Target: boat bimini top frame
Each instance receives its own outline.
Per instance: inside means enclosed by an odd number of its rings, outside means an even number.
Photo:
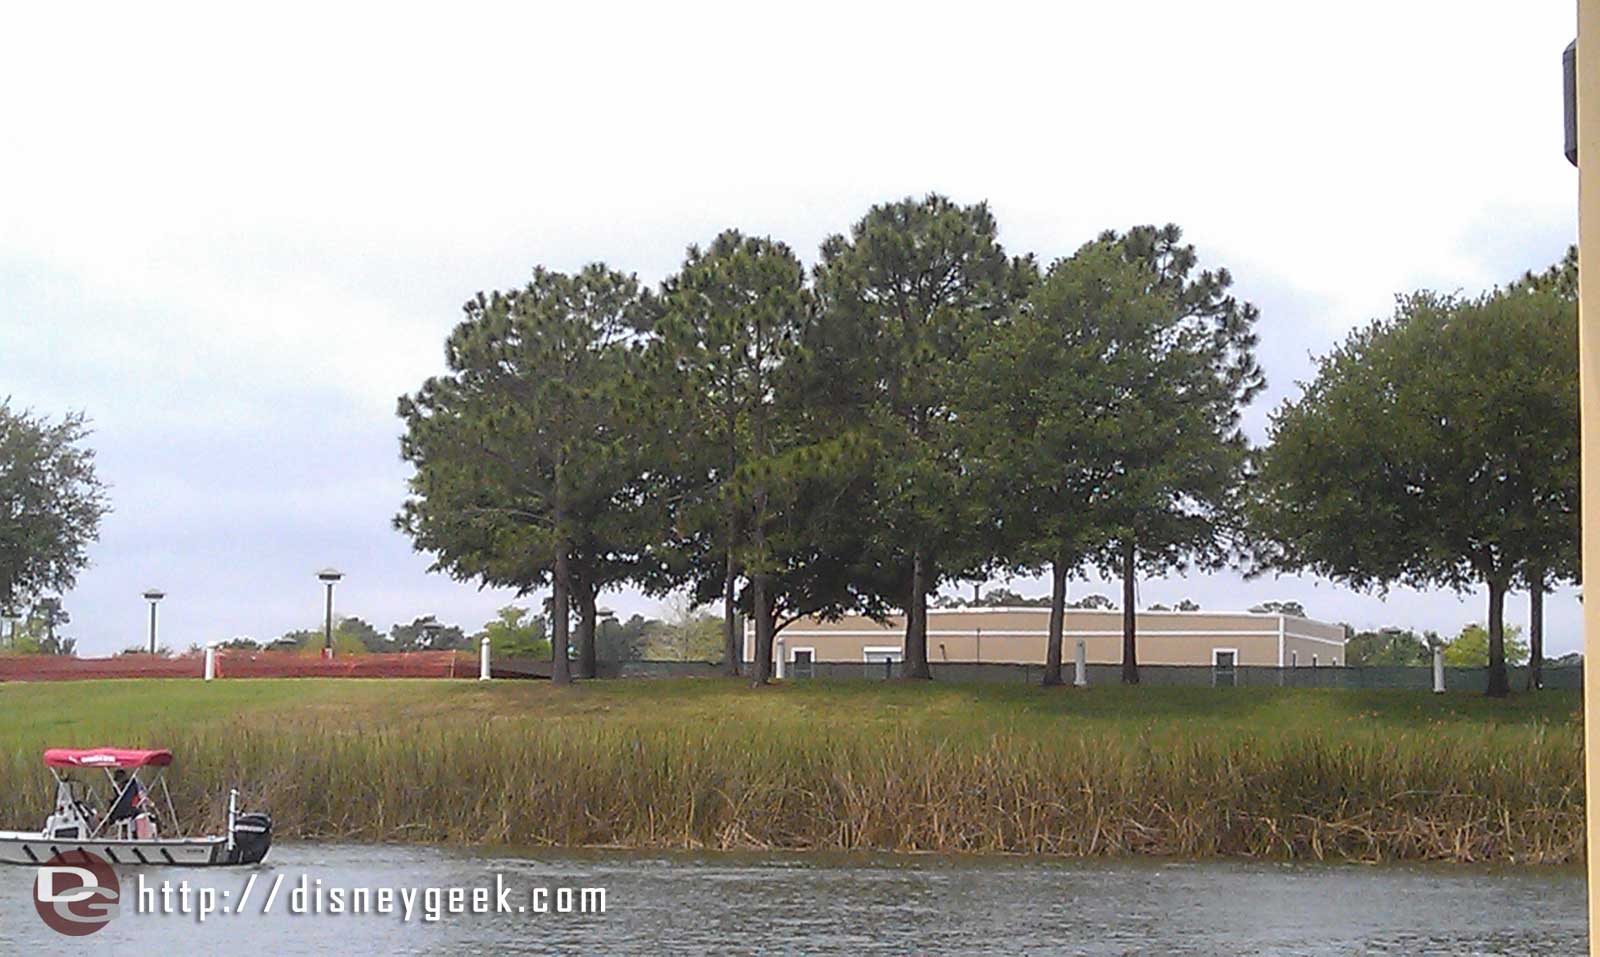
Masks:
[[[110,816],[137,781],[148,795],[158,786],[166,806],[167,820],[174,831],[174,836],[180,838],[184,836],[179,830],[178,821],[164,777],[164,770],[158,770],[148,783],[139,781],[137,770],[130,772],[120,788],[116,784],[113,769],[105,768],[105,774],[114,791],[114,796],[108,806],[100,813],[87,838],[91,840],[99,838],[102,832],[111,821]],[[73,780],[55,768],[50,768],[59,788],[72,786]]]
[[[173,829],[175,837],[182,838],[177,816],[164,778],[165,768],[172,763],[171,751],[98,748],[89,750],[49,749],[44,754],[44,762],[57,783],[57,803],[60,810],[75,809],[87,820],[88,815],[83,814],[85,807],[72,792],[74,780],[64,774],[62,770],[97,768],[102,769],[112,787],[113,797],[88,834],[87,839],[96,839],[111,821],[111,817],[131,789],[137,784],[148,797],[158,785],[167,808],[168,822]],[[140,771],[152,767],[157,769],[149,782],[139,780]],[[128,772],[125,780],[119,787],[114,776],[117,770]]]

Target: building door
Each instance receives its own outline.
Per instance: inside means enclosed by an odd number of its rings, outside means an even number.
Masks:
[[[1236,663],[1237,652],[1233,650],[1216,649],[1213,653],[1213,685],[1219,687],[1235,687],[1237,682]]]
[[[790,672],[790,677],[798,679],[804,678],[808,679],[814,677],[814,653],[812,649],[794,649],[792,653]]]

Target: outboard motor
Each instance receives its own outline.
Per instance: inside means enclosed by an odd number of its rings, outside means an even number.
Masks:
[[[254,864],[264,859],[270,847],[272,826],[270,815],[264,812],[257,812],[241,814],[237,811],[237,790],[231,790],[229,795],[228,816],[228,843],[226,854],[228,864]]]
[[[257,863],[264,859],[270,847],[272,832],[271,816],[263,811],[237,815],[231,830],[233,845],[231,864],[250,864]]]

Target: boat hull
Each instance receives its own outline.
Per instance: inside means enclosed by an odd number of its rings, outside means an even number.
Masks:
[[[178,839],[129,840],[109,839],[88,840],[47,838],[42,835],[17,832],[0,832],[0,864],[40,865],[57,855],[77,851],[91,853],[115,865],[132,866],[178,866],[189,867],[242,865],[257,863],[266,856],[267,846],[244,847],[239,842],[230,850],[225,838],[218,836]]]

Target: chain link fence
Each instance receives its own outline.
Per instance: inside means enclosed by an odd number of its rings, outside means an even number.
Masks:
[[[1292,667],[1237,666],[1230,669],[1208,666],[1140,665],[1140,683],[1152,686],[1218,687],[1267,687],[1432,690],[1433,680],[1431,667]],[[935,680],[957,683],[1036,684],[1043,680],[1042,664],[932,662],[929,667]],[[597,662],[597,679],[713,677],[723,674],[720,662],[634,660]],[[790,662],[785,665],[788,680],[891,680],[903,677],[903,664],[893,661],[868,662]],[[496,658],[492,662],[492,675],[497,678],[549,678],[551,667],[549,660]],[[1445,668],[1446,690],[1484,692],[1487,684],[1487,668]],[[1582,689],[1582,665],[1544,667],[1543,687],[1553,689]],[[1088,664],[1085,675],[1090,686],[1121,684],[1120,664]],[[1526,667],[1508,668],[1511,688],[1519,690],[1526,686]],[[1075,674],[1072,661],[1063,664],[1063,675],[1070,684]]]
[[[1434,684],[1431,667],[1299,667],[1289,668],[1244,666],[1222,669],[1209,666],[1140,665],[1140,683],[1155,686],[1224,687],[1278,687],[1431,690]],[[1019,684],[1040,683],[1044,669],[1042,665],[1011,663],[929,663],[934,680]],[[814,662],[804,669],[790,666],[788,678],[799,680],[809,678],[833,680],[888,680],[903,676],[900,662],[883,661],[867,663]],[[1483,692],[1487,686],[1487,668],[1445,668],[1446,690]],[[1553,689],[1581,689],[1583,668],[1575,665],[1543,668],[1542,687]],[[1089,686],[1121,683],[1120,664],[1088,664],[1085,675]],[[1515,667],[1508,669],[1512,689],[1525,688],[1527,668]],[[1074,679],[1074,667],[1070,661],[1063,665],[1063,674],[1068,683]]]

